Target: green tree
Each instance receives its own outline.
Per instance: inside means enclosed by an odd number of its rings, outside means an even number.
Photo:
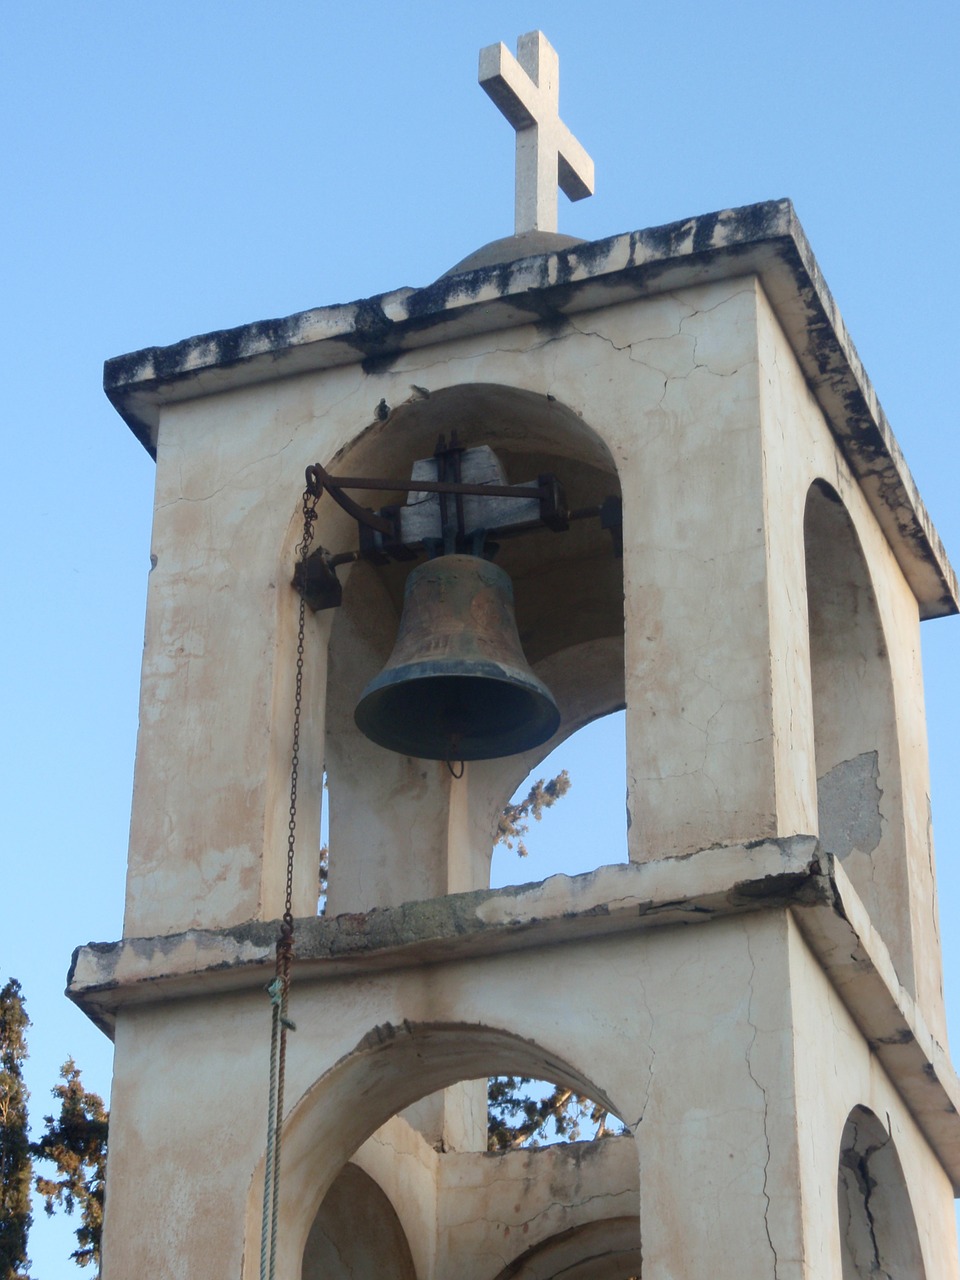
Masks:
[[[60,1102],[59,1116],[44,1116],[46,1130],[32,1149],[35,1156],[54,1165],[57,1176],[53,1178],[37,1177],[36,1188],[44,1198],[46,1213],[53,1214],[56,1205],[61,1205],[69,1215],[79,1208],[82,1223],[75,1231],[79,1247],[70,1255],[82,1268],[93,1262],[99,1274],[108,1136],[108,1114],[101,1098],[84,1087],[79,1070],[72,1059],[68,1059],[60,1070],[61,1082],[51,1092]]]
[[[522,1077],[493,1077],[488,1083],[488,1150],[498,1152],[547,1142],[575,1141],[585,1136],[593,1140],[626,1130],[615,1118],[612,1127],[610,1114],[604,1106],[564,1086]]]
[[[23,1082],[22,1070],[27,1054],[25,1032],[29,1022],[25,1011],[19,983],[11,978],[0,991],[0,1280],[14,1280],[28,1275],[29,1261],[27,1256],[28,1236],[31,1223],[30,1198],[32,1167],[28,1130],[28,1092]]]

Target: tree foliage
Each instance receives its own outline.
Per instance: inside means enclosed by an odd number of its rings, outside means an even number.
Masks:
[[[32,1149],[37,1157],[52,1164],[58,1175],[52,1178],[37,1176],[36,1187],[44,1199],[46,1213],[52,1214],[56,1205],[62,1206],[69,1215],[80,1210],[81,1225],[75,1231],[79,1247],[70,1255],[81,1267],[93,1263],[99,1271],[108,1137],[108,1114],[101,1098],[84,1087],[79,1070],[71,1058],[60,1069],[61,1082],[51,1091],[60,1104],[59,1116],[44,1116],[46,1130]]]
[[[499,1152],[516,1149],[523,1146],[537,1146],[544,1142],[575,1141],[583,1138],[596,1139],[625,1132],[624,1126],[602,1105],[559,1084],[552,1085],[525,1077],[503,1076],[491,1078],[488,1083],[488,1151]]]
[[[29,1261],[27,1256],[28,1234],[32,1219],[30,1204],[32,1165],[28,1132],[27,1090],[23,1083],[22,1070],[27,1053],[25,1032],[29,1022],[25,1011],[19,983],[11,978],[0,991],[0,1280],[14,1280],[28,1275]]]
[[[547,781],[541,778],[533,783],[524,799],[518,802],[509,802],[503,809],[499,818],[495,844],[502,844],[512,851],[515,847],[519,857],[525,857],[529,853],[523,838],[529,833],[530,819],[540,822],[545,811],[570,790],[571,783],[567,771],[563,770],[555,777]]]

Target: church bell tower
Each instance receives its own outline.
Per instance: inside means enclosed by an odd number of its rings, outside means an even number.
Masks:
[[[157,462],[156,497],[123,939],[76,952],[69,993],[116,1042],[102,1275],[231,1280],[376,1277],[380,1280],[868,1280],[957,1280],[953,1197],[960,1185],[960,1089],[946,1050],[918,624],[958,610],[957,582],[789,201],[771,201],[587,243],[557,234],[557,194],[590,195],[594,166],[559,115],[557,55],[539,31],[480,54],[480,83],[517,131],[516,234],[485,247],[431,284],[136,352],[106,362],[106,394]],[[532,767],[586,722],[625,706],[629,862],[531,884],[491,890],[489,864],[499,813]],[[486,1152],[486,1078],[507,1073],[554,1081],[596,1100],[625,1123],[623,1135],[532,1150]],[[330,828],[325,914],[317,916],[322,806]],[[270,1021],[287,1040],[278,1106]]]

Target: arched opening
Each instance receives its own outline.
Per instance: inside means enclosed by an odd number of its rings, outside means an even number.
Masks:
[[[575,875],[605,865],[627,861],[627,833],[625,763],[625,712],[617,711],[591,721],[574,732],[529,771],[512,796],[492,856],[490,878],[491,887],[541,880],[555,874]],[[545,804],[537,805],[536,784],[548,786],[560,777],[567,784],[556,799],[548,791]]]
[[[393,647],[411,562],[358,563],[343,572],[343,603],[334,613],[328,650],[325,755],[329,787],[329,912],[361,911],[488,885],[489,853],[500,812],[519,782],[543,754],[586,722],[623,705],[623,585],[615,533],[596,516],[573,520],[566,532],[541,527],[501,541],[495,559],[513,583],[518,630],[529,664],[556,696],[564,720],[552,742],[531,753],[469,764],[461,785],[456,785],[442,762],[397,755],[369,742],[354,725],[354,709],[364,686],[381,670]],[[416,460],[432,457],[437,436],[455,429],[463,447],[487,446],[497,454],[509,484],[528,484],[547,472],[559,480],[571,509],[596,512],[607,498],[620,499],[615,463],[600,438],[579,416],[546,395],[495,385],[473,384],[415,396],[365,431],[330,468],[343,474],[408,477]],[[356,534],[335,511],[318,523],[317,541],[337,552],[354,548]],[[398,491],[369,499],[378,506],[406,500]]]
[[[424,1142],[409,1108],[388,1120],[359,1147],[334,1181],[319,1208],[307,1238],[301,1272],[303,1280],[329,1275],[334,1280],[367,1276],[408,1277],[428,1273],[489,1280],[491,1258],[512,1258],[507,1274],[553,1276],[543,1267],[574,1268],[580,1276],[614,1276],[621,1280],[636,1273],[640,1249],[637,1155],[632,1137],[480,1152]],[[455,1083],[444,1091],[448,1097],[459,1088]]]
[[[585,724],[558,745],[526,775],[506,807],[491,861],[490,886],[495,887],[539,881],[558,874],[575,875],[627,859],[627,829],[625,763],[625,713],[619,710]],[[494,1076],[488,1083],[488,1126],[491,1132],[499,1125],[504,1133],[503,1146],[516,1139],[513,1135],[529,1126],[535,1142],[568,1141],[622,1132],[622,1121],[546,1080]],[[563,785],[552,793],[549,789],[560,779]],[[549,1117],[558,1107],[560,1123]]]
[[[850,1113],[841,1137],[837,1192],[842,1280],[923,1280],[925,1273],[917,1227],[902,1168],[892,1138],[872,1111],[859,1106]]]
[[[416,1280],[416,1272],[406,1236],[395,1209],[379,1185],[356,1164],[348,1163],[337,1177],[319,1208],[307,1239],[301,1270],[301,1280]]]
[[[891,953],[901,981],[912,989],[913,969],[896,710],[887,648],[870,574],[854,525],[836,492],[822,481],[811,486],[807,501],[804,528],[820,843],[840,860]]]
[[[492,1246],[483,1232],[500,1232],[498,1248],[515,1257],[541,1239],[606,1214],[638,1217],[639,1173],[633,1136],[490,1155],[482,1151],[444,1151],[423,1141],[399,1113],[431,1093],[492,1075],[516,1074],[551,1079],[595,1099],[612,1113],[618,1109],[602,1088],[550,1050],[499,1029],[474,1024],[408,1024],[375,1028],[300,1099],[285,1124],[283,1142],[285,1176],[281,1188],[278,1270],[290,1274],[299,1270],[319,1209],[349,1161],[371,1175],[396,1209],[416,1260],[426,1246],[414,1237],[439,1221],[455,1222],[457,1197],[468,1187],[480,1189],[491,1212],[491,1223],[473,1222],[477,1257]],[[247,1257],[251,1276],[257,1254],[263,1163],[252,1181],[248,1205]],[[471,1248],[461,1236],[466,1226],[438,1237],[438,1249]],[[449,1193],[451,1206],[438,1218],[431,1200]],[[452,1264],[440,1274],[469,1274]],[[400,1208],[400,1194],[407,1196],[408,1206]]]
[[[495,1280],[552,1280],[557,1276],[564,1280],[638,1280],[641,1273],[641,1254],[639,1238],[639,1220],[631,1217],[610,1217],[556,1235],[526,1251],[500,1272]]]

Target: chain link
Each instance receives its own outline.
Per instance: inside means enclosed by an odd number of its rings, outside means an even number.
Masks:
[[[272,1024],[266,1161],[261,1239],[260,1280],[274,1280],[276,1263],[279,1219],[279,1193],[285,1076],[286,1032],[294,1027],[287,1013],[294,928],[293,907],[293,885],[305,640],[304,567],[313,539],[320,490],[308,467],[302,505],[303,533],[297,552],[299,571],[299,608],[294,715],[291,755],[291,774],[284,909],[276,949],[276,978],[269,988],[272,1005]]]
[[[293,932],[292,902],[300,751],[305,640],[305,604],[303,570],[313,539],[317,510],[318,493],[309,479],[302,499],[303,533],[297,552],[298,562],[301,567],[295,686],[294,717],[291,756],[290,795],[288,822],[285,903],[281,926],[280,946],[286,942],[288,951]]]

